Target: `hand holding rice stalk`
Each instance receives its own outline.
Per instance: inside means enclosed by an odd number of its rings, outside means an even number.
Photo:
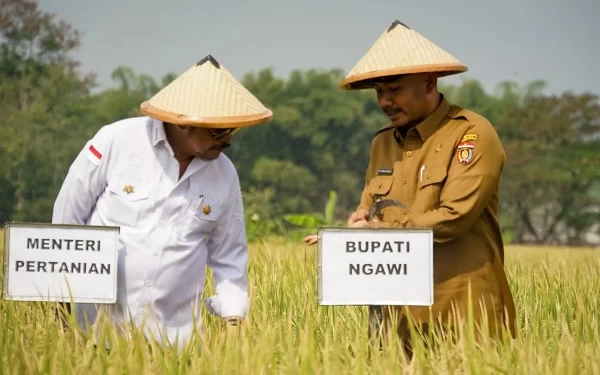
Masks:
[[[408,208],[402,203],[395,200],[388,199],[384,200],[379,200],[372,205],[369,211],[363,209],[359,209],[351,214],[347,222],[347,226],[350,228],[359,228],[367,226],[370,223],[378,223],[381,212],[384,208],[392,206],[397,206],[408,210]],[[318,243],[318,235],[315,234],[306,236],[302,241],[309,246],[311,246]]]

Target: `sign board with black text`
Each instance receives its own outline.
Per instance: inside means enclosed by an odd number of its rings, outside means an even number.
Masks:
[[[118,239],[119,227],[17,223],[6,223],[4,230],[4,255],[3,296],[5,300],[54,302],[68,302],[72,299],[75,303],[115,303],[117,294]]]
[[[428,229],[380,228],[321,228],[318,233],[319,301],[320,305],[398,305],[431,306],[433,302],[433,231]]]

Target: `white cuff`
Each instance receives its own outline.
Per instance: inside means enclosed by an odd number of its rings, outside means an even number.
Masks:
[[[233,316],[244,318],[246,315],[249,303],[248,302],[248,294],[232,283],[227,281],[226,281],[217,286],[216,290],[217,294],[209,298],[206,298],[205,303],[209,312],[222,318]]]

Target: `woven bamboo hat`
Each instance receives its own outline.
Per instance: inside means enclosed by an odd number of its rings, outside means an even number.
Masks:
[[[178,125],[218,128],[247,127],[261,124],[272,120],[272,111],[264,106],[260,101],[241,84],[218,62],[209,54],[148,100],[142,103],[140,107],[142,114],[166,122]]]
[[[459,60],[421,35],[396,19],[380,36],[368,51],[351,70],[341,83],[342,89],[352,90],[368,88],[368,80],[372,79],[398,75],[431,72],[435,72],[441,77],[464,72],[468,70],[467,66],[463,65]]]

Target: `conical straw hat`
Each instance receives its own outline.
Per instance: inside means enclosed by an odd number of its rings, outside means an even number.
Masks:
[[[148,100],[141,104],[141,113],[162,121],[178,125],[218,128],[245,127],[257,125],[270,121],[272,117],[272,111],[264,106],[259,100],[242,85],[220,64],[209,54]]]
[[[440,77],[464,72],[468,70],[467,66],[463,65],[459,60],[427,39],[416,31],[396,20],[380,36],[369,50],[351,70],[342,82],[341,87],[348,90],[366,88],[361,81],[388,76],[430,72],[436,72]]]

